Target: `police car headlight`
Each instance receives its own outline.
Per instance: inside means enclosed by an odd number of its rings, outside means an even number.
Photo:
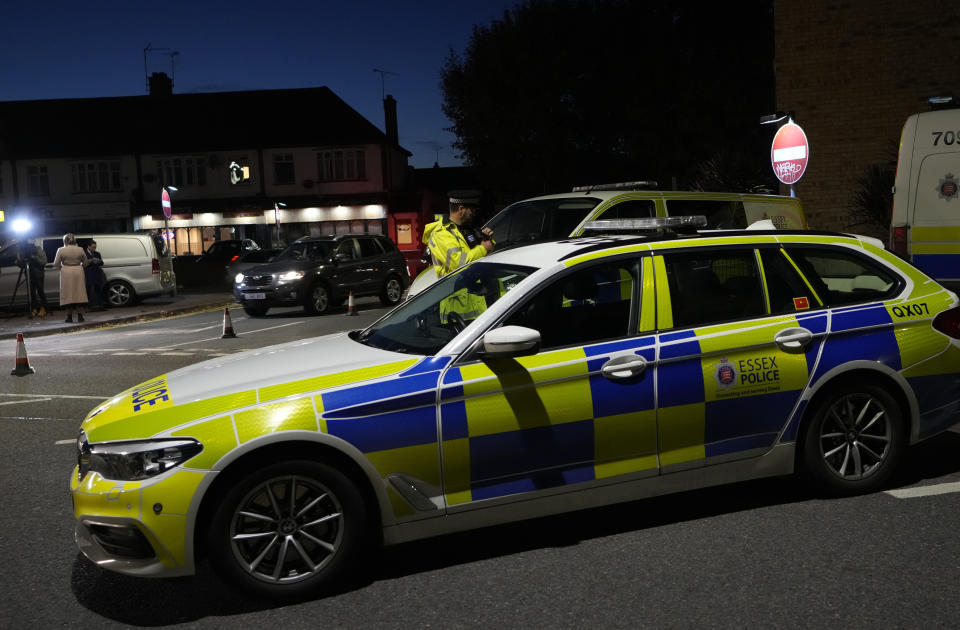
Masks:
[[[278,279],[281,281],[289,281],[298,280],[304,277],[304,273],[301,271],[291,271],[279,275]]]
[[[244,273],[237,273],[235,277],[235,283],[239,284],[243,282]]]
[[[143,480],[160,474],[180,464],[201,452],[203,447],[198,441],[191,439],[171,439],[90,444],[86,442],[86,437],[82,432],[78,444],[78,476],[81,482],[88,472],[96,472],[108,479],[128,481]]]

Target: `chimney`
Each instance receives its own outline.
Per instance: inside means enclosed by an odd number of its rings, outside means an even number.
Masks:
[[[150,76],[149,80],[150,96],[172,96],[173,81],[169,76],[162,72],[155,72]]]
[[[392,146],[398,146],[398,132],[397,113],[396,109],[397,103],[395,99],[391,95],[387,95],[384,99],[385,127],[385,132],[388,142]]]

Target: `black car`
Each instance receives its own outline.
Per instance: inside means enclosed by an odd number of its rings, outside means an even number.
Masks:
[[[383,304],[392,306],[400,302],[409,280],[404,257],[389,238],[376,235],[340,235],[303,238],[286,248],[270,262],[244,271],[240,281],[234,283],[234,299],[243,305],[244,311],[251,316],[262,316],[272,307],[303,305],[308,314],[322,314],[332,306],[342,304],[351,291],[355,297],[377,295]]]

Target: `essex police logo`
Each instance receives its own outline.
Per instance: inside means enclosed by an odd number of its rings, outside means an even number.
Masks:
[[[960,185],[953,174],[948,173],[939,182],[937,189],[939,198],[949,201],[953,198],[957,197],[958,191],[958,185]]]
[[[738,375],[736,369],[726,358],[722,358],[716,367],[715,377],[719,386],[728,389],[736,384]]]

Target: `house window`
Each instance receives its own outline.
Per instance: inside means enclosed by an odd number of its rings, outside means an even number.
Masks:
[[[365,154],[363,150],[339,150],[334,150],[319,152],[317,154],[319,181],[343,181],[366,180]]]
[[[50,195],[48,171],[46,166],[27,166],[28,194],[33,195]]]
[[[274,154],[273,157],[274,184],[291,184],[295,183],[295,175],[293,155],[290,153]]]
[[[206,164],[206,159],[202,157],[189,157],[185,158],[166,158],[157,161],[157,171],[161,186],[203,186],[207,185]]]
[[[89,192],[118,191],[122,189],[119,159],[114,161],[76,162],[71,165],[73,180],[73,192]]]

